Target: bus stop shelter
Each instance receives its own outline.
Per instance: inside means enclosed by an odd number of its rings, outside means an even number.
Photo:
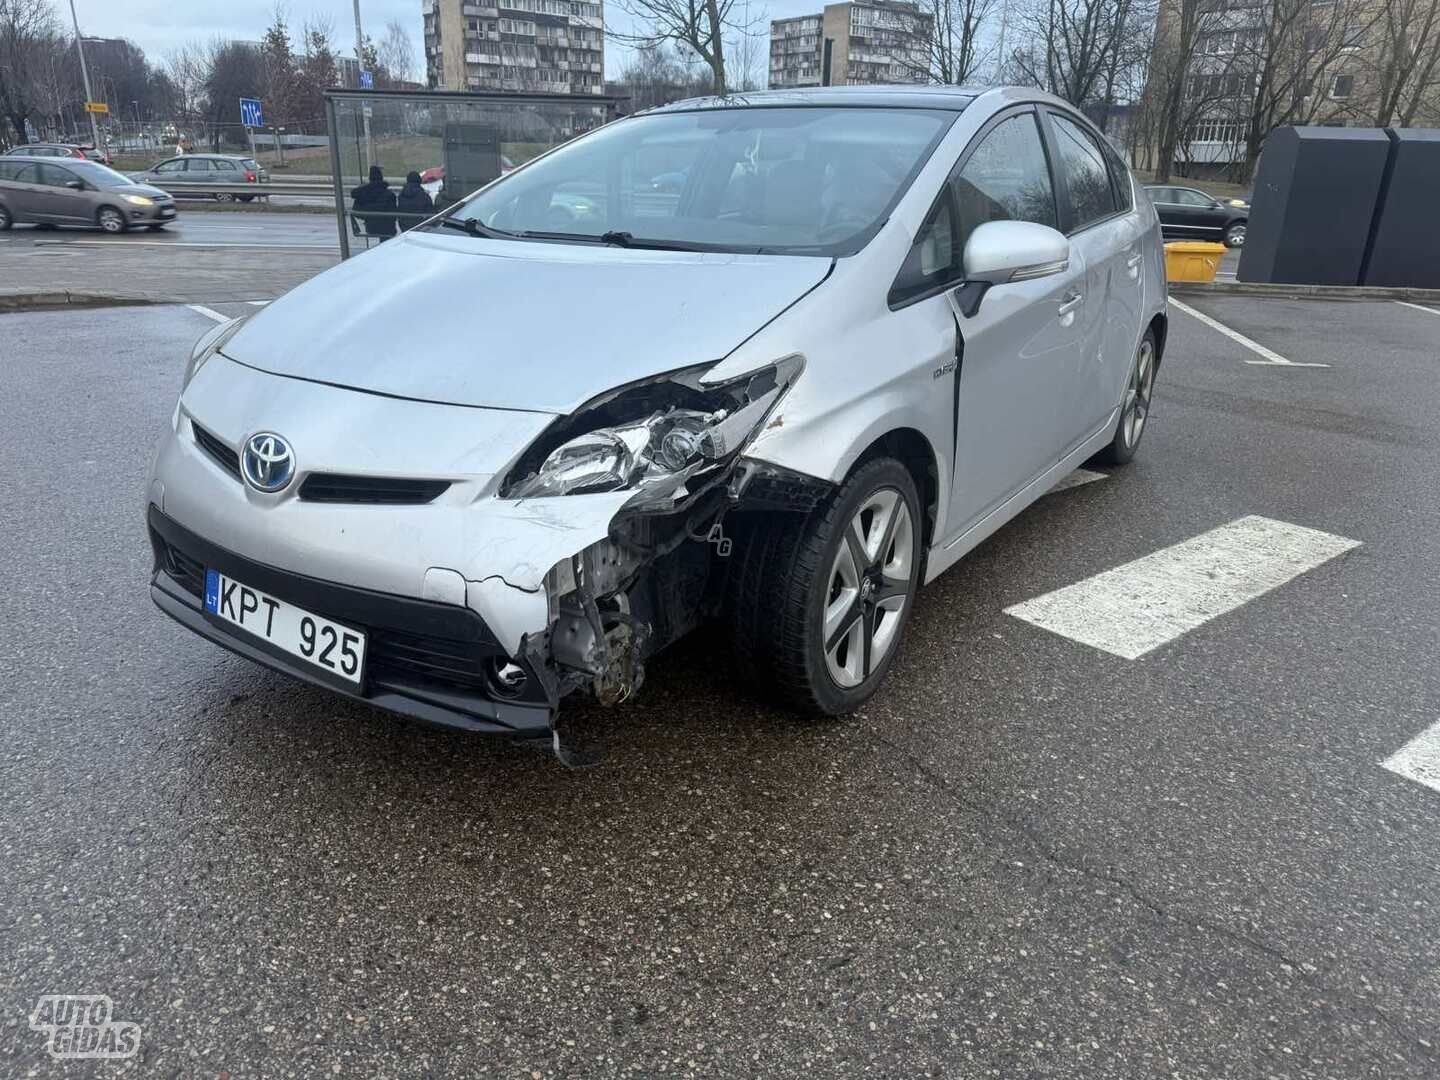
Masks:
[[[325,92],[325,107],[340,249],[343,259],[381,239],[370,234],[377,218],[393,217],[400,228],[417,223],[412,214],[366,212],[355,213],[350,191],[367,180],[371,165],[380,166],[392,190],[398,192],[409,171],[421,173],[439,211],[549,149],[617,118],[623,98],[595,95],[525,93],[336,89]]]

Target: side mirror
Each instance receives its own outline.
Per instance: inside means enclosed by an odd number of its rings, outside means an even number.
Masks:
[[[989,288],[1018,281],[1031,280],[1060,273],[1068,269],[1070,249],[1069,239],[1055,229],[1041,224],[1018,221],[993,221],[980,224],[969,235],[963,253],[964,282],[958,294],[962,313],[969,318],[977,312],[984,295]]]
[[[73,179],[65,182],[65,187],[74,190],[81,191],[85,190],[85,186],[84,182],[78,179]]]

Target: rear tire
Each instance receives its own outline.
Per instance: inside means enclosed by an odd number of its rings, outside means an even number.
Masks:
[[[97,213],[97,223],[104,232],[112,234],[119,234],[125,232],[128,226],[125,217],[118,209],[108,206],[102,206]]]
[[[1239,248],[1244,246],[1247,230],[1247,222],[1241,221],[1231,224],[1226,230],[1224,236],[1224,245],[1230,248]]]
[[[1111,443],[1096,454],[1092,460],[1107,465],[1125,465],[1134,458],[1148,422],[1158,361],[1158,353],[1153,328],[1147,328],[1137,349],[1120,407],[1120,414]]]
[[[248,203],[252,202],[256,197],[252,195],[242,195],[237,197],[241,202]]]
[[[875,693],[892,665],[914,605],[922,561],[922,516],[917,489],[908,468],[886,456],[869,461],[854,472],[833,496],[809,515],[780,515],[755,522],[742,535],[729,582],[728,606],[734,651],[744,679],[761,681],[781,701],[810,714],[837,715],[853,712]]]
[[[10,229],[14,223],[12,215],[4,205],[0,205],[0,232],[6,231]]]

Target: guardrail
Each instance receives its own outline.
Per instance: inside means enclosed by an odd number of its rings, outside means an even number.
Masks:
[[[168,187],[147,180],[142,182],[158,187],[174,197],[195,196],[210,196],[222,194],[240,195],[310,195],[331,198],[336,194],[332,184],[308,184],[277,182],[229,184],[197,183],[177,183]]]

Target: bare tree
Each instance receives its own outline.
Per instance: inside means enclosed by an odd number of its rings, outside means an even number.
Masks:
[[[42,96],[49,47],[60,37],[54,12],[49,0],[0,0],[0,110],[10,122],[19,143],[27,141],[26,121],[36,110]]]
[[[387,23],[386,29],[377,49],[378,62],[386,71],[392,80],[403,82],[414,82],[417,68],[413,41],[401,21],[393,19]]]
[[[633,53],[617,81],[610,86],[611,91],[628,98],[631,111],[640,111],[687,98],[704,95],[710,88],[709,70],[693,71],[677,54],[672,46],[662,44],[641,47]]]
[[[176,118],[183,126],[193,125],[202,117],[205,87],[209,79],[209,56],[206,47],[194,41],[166,53],[162,63],[162,69],[173,89]]]
[[[1371,78],[1377,94],[1373,123],[1381,127],[1390,126],[1397,118],[1402,126],[1411,125],[1425,100],[1440,89],[1440,3],[1435,0],[1384,0],[1382,13],[1375,28],[1381,38],[1379,48],[1373,52]]]
[[[1245,39],[1244,49],[1237,63],[1240,73],[1254,80],[1245,119],[1245,155],[1237,177],[1243,183],[1251,178],[1266,137],[1278,125],[1312,123],[1326,106],[1328,85],[1347,56],[1382,17],[1382,11],[1369,0],[1338,0],[1324,5],[1305,0],[1264,0],[1260,7],[1259,33]]]
[[[754,33],[754,27],[746,24],[736,6],[736,0],[617,0],[619,9],[629,15],[636,25],[651,27],[648,32],[623,32],[607,29],[606,34],[614,40],[637,48],[654,47],[669,43],[692,52],[710,69],[713,94],[724,95],[728,89],[725,46],[727,35]]]
[[[973,82],[987,57],[985,45],[988,34],[988,24],[997,0],[918,0],[919,13],[930,18],[917,21],[917,42],[908,59],[904,53],[896,54],[897,63],[914,77],[942,84],[963,85]]]
[[[1016,16],[1017,34],[1022,42],[1008,58],[1012,77],[1048,90],[1080,107],[1105,101],[1113,89],[1120,66],[1129,54],[1127,46],[1146,23],[1151,9],[1143,8],[1139,0],[1037,0],[1034,5]]]

